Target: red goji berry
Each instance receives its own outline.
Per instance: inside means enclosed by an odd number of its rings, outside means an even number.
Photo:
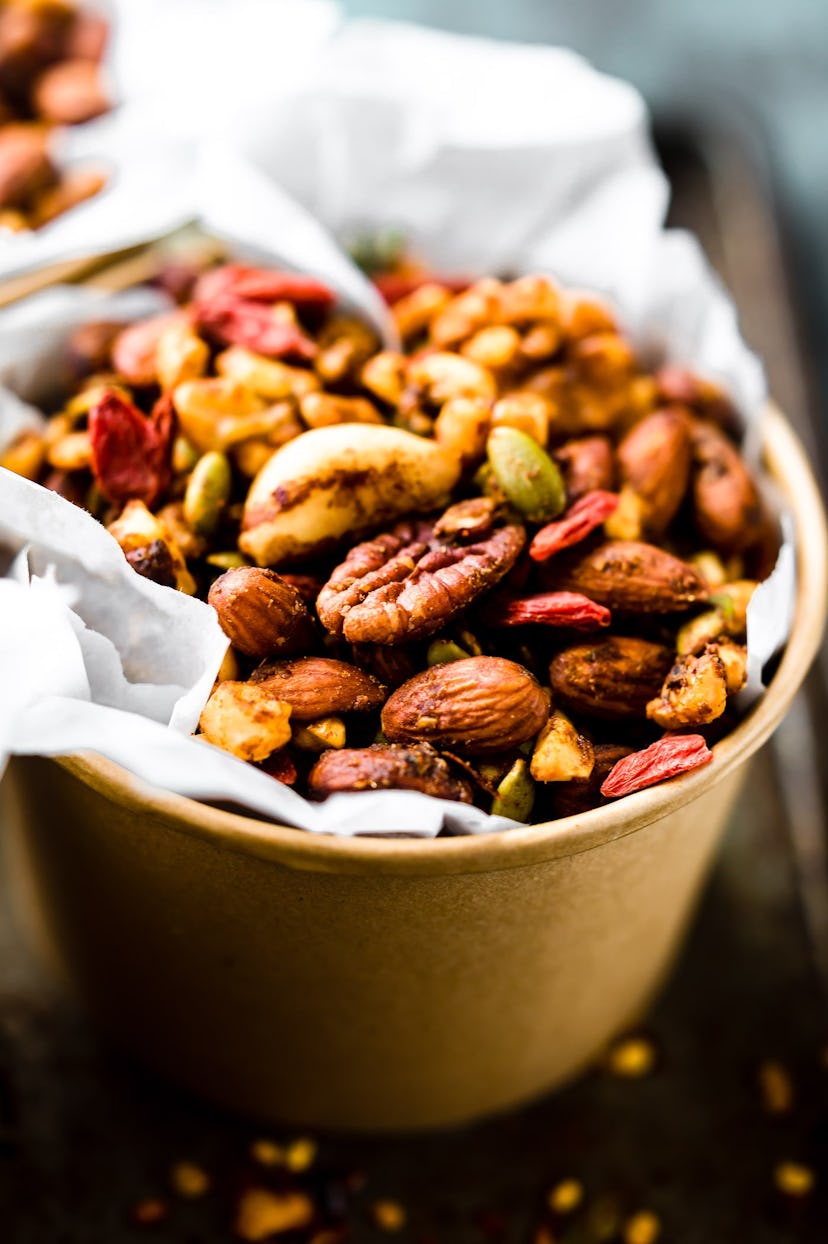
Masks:
[[[145,415],[128,401],[115,392],[107,391],[89,412],[89,428],[92,452],[91,468],[97,485],[107,499],[120,504],[135,498],[150,506],[167,485],[170,477],[170,459],[174,416],[170,395],[164,395],[158,401],[150,416]]]
[[[311,360],[316,356],[316,345],[296,324],[281,322],[275,318],[270,307],[262,303],[238,298],[231,294],[224,294],[196,304],[196,325],[218,343],[225,345],[240,345],[266,357]]]
[[[196,302],[211,302],[214,298],[229,295],[247,301],[270,303],[285,301],[293,303],[296,307],[326,309],[335,302],[335,294],[329,287],[313,277],[282,271],[276,271],[239,264],[228,264],[212,270],[200,277],[195,285],[194,298]]]
[[[575,502],[563,518],[548,524],[538,531],[531,543],[529,553],[533,560],[542,561],[563,550],[585,539],[613,513],[618,503],[618,496],[610,492],[597,490],[588,493]]]
[[[665,734],[660,740],[643,750],[624,757],[616,763],[600,787],[601,794],[610,797],[619,797],[658,783],[710,762],[714,757],[702,735]]]
[[[526,598],[503,602],[487,611],[486,620],[491,626],[507,626],[529,624],[536,624],[583,629],[591,629],[608,626],[612,620],[610,610],[579,593],[561,591],[539,594]]]

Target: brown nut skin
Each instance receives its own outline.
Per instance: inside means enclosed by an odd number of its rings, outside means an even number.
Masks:
[[[570,440],[555,450],[552,455],[562,471],[570,504],[591,491],[612,491],[615,483],[615,465],[612,445],[608,437],[600,435]]]
[[[273,655],[292,655],[306,651],[313,645],[315,635],[313,621],[299,591],[274,572],[254,567],[240,567],[228,570],[216,579],[209,590],[208,601],[216,611],[222,629],[229,637],[234,648],[248,656],[261,659]]]
[[[403,522],[387,533],[354,547],[318,595],[317,608],[321,622],[331,633],[344,636],[349,642],[395,645],[421,639],[435,633],[509,573],[526,541],[524,529],[516,525],[505,526],[473,543],[454,547],[439,544],[431,524]]]
[[[0,207],[25,207],[34,195],[54,184],[56,177],[56,171],[48,153],[45,135],[36,126],[12,125],[0,131]]]
[[[663,408],[642,419],[624,438],[618,447],[617,455],[622,483],[632,488],[644,504],[644,519],[647,530],[656,537],[664,533],[680,508],[688,486],[691,462],[691,446],[687,413],[677,408]]]
[[[448,763],[428,743],[405,746],[380,744],[361,749],[343,749],[324,753],[308,774],[308,796],[315,800],[339,792],[394,789],[415,790],[439,798],[466,803],[472,803],[472,790],[469,781],[452,772]]]
[[[665,646],[640,639],[611,636],[589,643],[575,645],[560,652],[551,661],[549,672],[554,701],[569,710],[592,717],[605,719],[644,718],[647,703],[661,691],[663,681],[673,663],[673,653]]]
[[[705,601],[709,595],[708,585],[695,568],[654,545],[635,541],[606,541],[593,550],[565,559],[555,559],[544,572],[544,583],[551,589],[579,592],[619,613],[669,613],[684,610],[696,603]]]
[[[600,788],[614,766],[618,761],[631,753],[633,749],[627,746],[614,744],[593,744],[594,761],[592,773],[585,779],[575,779],[554,785],[554,807],[556,817],[561,818],[572,815],[578,815],[609,802],[608,798],[601,795]]]
[[[693,516],[697,529],[704,540],[718,551],[730,554],[743,552],[760,539],[764,528],[765,514],[757,488],[737,449],[720,430],[711,423],[697,421],[692,432],[693,469],[692,488]]]
[[[95,60],[68,59],[51,66],[41,74],[34,85],[32,97],[36,111],[44,120],[60,124],[78,124],[92,119],[108,111],[110,105],[104,88],[100,66]]]
[[[251,682],[265,685],[274,697],[291,703],[293,722],[312,721],[320,717],[335,716],[350,712],[370,711],[380,707],[386,699],[387,689],[373,676],[350,664],[329,658],[307,657],[293,660],[269,661],[258,667],[251,676]]]
[[[138,574],[164,586],[177,588],[177,581],[174,562],[167,546],[162,540],[158,539],[148,544],[126,551],[125,558]]]
[[[545,724],[549,714],[549,702],[539,683],[525,668],[505,658],[481,656],[435,666],[415,676],[392,694],[382,712],[382,732],[393,742],[427,742],[451,748],[468,755],[482,755],[506,751],[532,738]]]

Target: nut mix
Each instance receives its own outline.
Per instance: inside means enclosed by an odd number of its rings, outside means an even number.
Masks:
[[[80,8],[69,0],[2,0],[0,7],[0,228],[14,232],[38,228],[102,190],[105,179],[98,170],[84,167],[59,170],[49,154],[49,128],[86,122],[110,109],[100,66],[108,36],[108,22],[101,14]]]
[[[711,761],[710,746],[734,720],[732,698],[746,681],[746,605],[777,554],[778,533],[732,438],[736,415],[723,392],[680,368],[646,371],[604,305],[537,276],[463,283],[419,275],[382,281],[404,348],[388,351],[365,324],[337,308],[332,292],[313,278],[228,263],[192,278],[188,302],[137,325],[86,325],[69,343],[76,388],[39,434],[28,432],[4,452],[2,464],[84,506],[106,524],[138,574],[209,600],[232,645],[199,725],[205,738],[316,800],[344,790],[417,790],[526,821],[571,815]]]

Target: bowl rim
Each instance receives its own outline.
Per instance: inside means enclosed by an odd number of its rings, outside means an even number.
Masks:
[[[483,834],[429,839],[338,836],[312,832],[221,809],[144,784],[116,764],[91,752],[54,758],[57,764],[109,801],[163,822],[174,831],[201,837],[216,848],[246,854],[296,869],[350,874],[435,875],[487,872],[526,866],[591,850],[649,825],[691,802],[748,760],[778,725],[801,685],[821,642],[828,596],[828,535],[822,503],[804,448],[782,412],[769,403],[763,423],[763,453],[767,467],[794,513],[797,539],[797,601],[790,638],[776,674],[760,700],[732,732],[713,746],[715,760],[709,765],[588,812],[535,825]]]

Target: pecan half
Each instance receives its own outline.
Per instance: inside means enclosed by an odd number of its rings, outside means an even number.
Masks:
[[[553,658],[548,671],[555,701],[574,711],[598,718],[613,719],[644,716],[647,704],[660,691],[663,681],[673,662],[672,652],[664,646],[640,639],[613,636],[564,649]]]
[[[362,749],[347,749],[326,752],[314,765],[308,776],[308,793],[311,798],[320,799],[337,792],[394,789],[414,790],[440,798],[466,803],[472,803],[472,790],[469,781],[453,772],[449,764],[430,745],[423,743],[409,746],[375,745]]]
[[[378,708],[386,699],[386,689],[375,677],[348,663],[328,658],[306,657],[293,660],[265,662],[251,674],[251,682],[265,686],[273,696],[292,705],[292,721],[308,721],[355,711],[367,711]]]
[[[393,693],[382,711],[382,728],[387,738],[397,742],[423,741],[449,747],[470,755],[483,755],[508,751],[534,736],[546,722],[549,712],[547,697],[537,681],[524,667],[504,658],[481,656],[437,665],[417,675]]]
[[[394,527],[392,531],[356,546],[332,575],[317,599],[317,611],[325,628],[356,643],[399,644],[432,635],[506,575],[513,566],[526,540],[522,526],[504,526],[483,540],[467,545],[447,546],[435,539],[433,525],[405,521]]]
[[[550,563],[548,582],[550,587],[581,593],[613,610],[631,613],[667,613],[686,609],[694,603],[706,600],[709,594],[708,586],[696,569],[654,545],[633,541],[607,541],[584,554],[566,560],[559,558]]]

